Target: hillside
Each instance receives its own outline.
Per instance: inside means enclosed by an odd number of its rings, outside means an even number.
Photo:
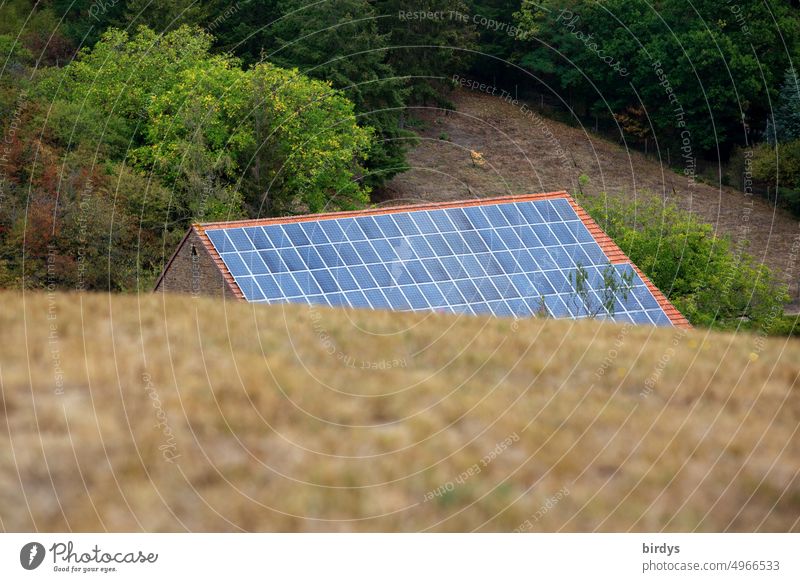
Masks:
[[[718,233],[730,235],[735,241],[749,240],[748,252],[776,270],[790,287],[793,300],[798,303],[800,272],[797,256],[800,249],[800,223],[784,210],[776,209],[759,197],[749,196],[732,188],[698,182],[690,186],[685,176],[672,170],[667,164],[605,139],[584,128],[571,127],[484,93],[459,90],[451,96],[458,110],[449,113],[436,108],[417,108],[413,113],[423,124],[418,130],[421,142],[409,154],[410,171],[395,177],[389,186],[389,197],[395,199],[433,201],[563,190],[575,192],[579,189],[578,177],[585,175],[591,179],[584,191],[589,194],[623,195],[632,200],[635,192],[648,191],[675,201],[681,207],[696,213],[703,221],[713,225]],[[472,164],[470,150],[480,151],[486,163],[483,169]],[[673,166],[680,167],[681,161],[671,160]]]
[[[4,293],[0,298],[0,386],[3,406],[0,454],[0,527],[6,531],[162,530],[417,531],[600,530],[800,531],[800,447],[796,447],[800,405],[800,343],[790,340],[547,320],[513,321],[437,315],[334,311],[301,307],[260,307],[184,297]]]

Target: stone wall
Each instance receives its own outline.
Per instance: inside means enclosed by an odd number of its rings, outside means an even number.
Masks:
[[[222,274],[194,228],[183,241],[177,253],[171,262],[155,289],[156,292],[180,293],[232,298],[233,296]]]

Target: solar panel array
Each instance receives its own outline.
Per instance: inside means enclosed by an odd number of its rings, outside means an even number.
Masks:
[[[556,198],[345,217],[256,226],[232,226],[205,229],[209,238],[248,301],[270,303],[293,302],[359,308],[451,312],[524,318],[544,313],[555,318],[601,317],[641,324],[672,325],[670,320],[631,265],[613,265],[565,198]],[[608,286],[609,268],[616,271],[617,286]]]

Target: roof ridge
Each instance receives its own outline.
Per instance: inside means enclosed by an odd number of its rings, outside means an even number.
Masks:
[[[481,198],[453,201],[431,202],[419,204],[405,204],[393,206],[375,206],[360,210],[331,212],[280,217],[271,217],[193,224],[193,226],[201,230],[209,229],[260,226],[322,220],[364,216],[370,216],[394,213],[431,210],[460,207],[467,207],[515,202],[562,198],[572,199],[567,191],[555,191],[545,193],[508,195],[499,197]]]

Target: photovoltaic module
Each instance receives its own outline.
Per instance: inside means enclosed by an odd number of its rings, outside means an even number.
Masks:
[[[541,315],[559,318],[600,317],[639,324],[672,325],[672,321],[630,263],[615,264],[611,262],[566,197],[535,200],[506,201],[439,208],[406,209],[344,216],[326,215],[279,223],[239,226],[231,222],[205,226],[205,232],[247,301],[274,303],[303,303],[357,308],[445,312],[524,318]]]

